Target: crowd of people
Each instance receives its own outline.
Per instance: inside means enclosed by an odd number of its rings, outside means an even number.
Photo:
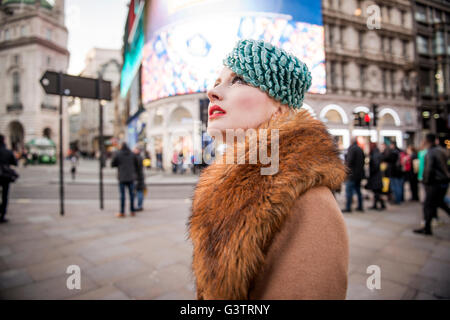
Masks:
[[[379,145],[371,142],[367,156],[358,144],[357,139],[353,140],[344,158],[348,169],[348,175],[345,185],[345,208],[341,209],[343,213],[352,213],[353,195],[357,195],[357,204],[356,211],[365,212],[364,199],[361,188],[372,192],[371,205],[368,209],[381,211],[387,209],[387,204],[399,205],[406,201],[423,201],[423,227],[414,230],[414,232],[426,235],[432,235],[432,219],[438,219],[438,207],[450,215],[447,193],[450,177],[448,149],[439,145],[439,141],[434,134],[427,134],[419,151],[412,145],[408,145],[405,150],[400,149],[394,141],[387,141]],[[127,190],[130,198],[130,213],[133,217],[136,211],[143,210],[143,199],[146,192],[144,168],[146,159],[151,157],[147,154],[142,157],[143,150],[136,146],[132,152],[127,144],[123,143],[120,150],[112,157],[111,166],[118,168],[118,175],[120,195],[120,211],[116,216],[125,217],[125,195]],[[4,137],[0,135],[0,169],[2,193],[2,201],[0,209],[0,223],[8,221],[5,218],[10,183],[17,179],[17,175],[14,170],[10,169],[10,165],[17,165],[17,158],[10,150],[6,149]],[[184,173],[189,167],[185,165],[188,161],[184,156],[182,151],[174,151],[172,159],[172,173]],[[76,170],[79,160],[79,153],[70,154],[72,180],[75,180]],[[163,171],[162,158],[162,151],[157,151],[156,156],[156,169]],[[405,185],[409,186],[409,199],[406,200]],[[191,170],[195,173],[202,169],[192,165]],[[190,160],[190,164],[196,164],[193,155]],[[419,192],[419,188],[423,188],[423,193]],[[423,200],[418,196],[424,194]],[[135,197],[138,201],[135,207]]]
[[[203,161],[197,161],[196,157],[193,153],[190,157],[185,157],[183,151],[174,150],[171,161],[172,167],[172,173],[175,174],[179,173],[182,174],[186,173],[190,169],[192,174],[197,174],[201,172],[201,170],[207,166]]]
[[[414,146],[410,145],[405,150],[401,150],[394,141],[387,141],[379,146],[375,143],[370,143],[370,150],[368,156],[368,166],[366,166],[366,155],[355,138],[349,148],[345,157],[345,163],[350,170],[345,185],[346,205],[342,212],[347,213],[352,212],[352,205],[353,195],[357,194],[357,211],[364,212],[363,197],[361,191],[361,186],[373,193],[371,210],[382,210],[387,208],[387,202],[393,205],[399,205],[405,201],[420,201],[419,194],[419,185],[423,186],[425,197],[423,201],[423,214],[424,226],[413,231],[417,233],[427,235],[432,235],[432,219],[438,219],[437,211],[439,207],[450,215],[450,211],[446,195],[450,179],[448,150],[439,145],[439,141],[434,134],[427,134],[419,152]],[[405,199],[405,184],[409,184],[410,199]],[[366,183],[362,186],[364,179]]]

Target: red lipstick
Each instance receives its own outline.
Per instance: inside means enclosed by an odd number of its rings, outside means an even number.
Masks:
[[[218,105],[214,105],[210,107],[209,112],[209,119],[211,120],[224,115],[226,114],[225,110],[224,110],[220,107]]]

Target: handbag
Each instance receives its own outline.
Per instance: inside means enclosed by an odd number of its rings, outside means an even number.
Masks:
[[[0,165],[0,181],[9,183],[11,182],[15,182],[15,180],[20,176],[16,173],[17,172],[9,167],[10,166],[5,165],[1,164],[3,165]]]
[[[383,177],[382,180],[382,193],[387,194],[389,192],[389,188],[390,180],[388,177]]]

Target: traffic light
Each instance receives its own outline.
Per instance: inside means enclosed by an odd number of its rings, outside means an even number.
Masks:
[[[376,104],[372,104],[373,121],[373,126],[376,127],[377,125],[378,112],[377,108],[378,110],[378,105]]]
[[[366,126],[370,127],[370,117],[368,113],[367,112],[364,116],[364,121]]]

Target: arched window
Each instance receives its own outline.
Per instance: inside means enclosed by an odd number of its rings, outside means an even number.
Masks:
[[[396,125],[394,117],[391,114],[387,113],[383,115],[380,120],[380,124],[382,127],[385,126],[394,126]]]
[[[325,118],[328,123],[343,123],[342,118],[338,111],[334,110],[330,110],[326,113]]]
[[[193,120],[191,114],[186,108],[182,107],[177,107],[172,113],[170,117],[169,123],[172,125],[185,124],[192,123]]]
[[[13,100],[13,104],[19,104],[20,102],[20,75],[18,71],[14,71],[12,75],[12,86]]]

